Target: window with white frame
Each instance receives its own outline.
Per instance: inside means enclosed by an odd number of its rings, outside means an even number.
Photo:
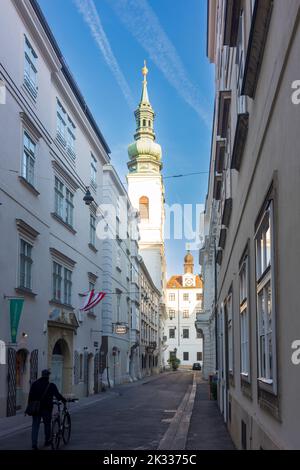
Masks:
[[[64,303],[68,305],[71,305],[72,287],[72,271],[66,268],[64,268]]]
[[[189,339],[189,330],[188,328],[184,328],[182,331],[182,335],[183,339]]]
[[[55,213],[60,217],[63,219],[64,215],[64,185],[56,176],[55,179]]]
[[[25,178],[27,182],[34,186],[34,172],[36,152],[36,144],[30,136],[25,130],[23,136],[23,153],[22,170],[22,174],[23,178]]]
[[[66,210],[65,221],[68,225],[73,226],[73,211],[74,213],[73,197],[74,197],[70,190],[66,188],[66,197],[65,201],[66,205]]]
[[[72,227],[74,223],[74,202],[73,204],[74,197],[73,193],[69,190],[59,178],[55,176],[55,214],[61,218],[65,223]]]
[[[75,133],[75,126],[71,119],[68,116],[67,137],[67,151],[72,158],[75,158]]]
[[[249,267],[248,262],[248,256],[246,253],[240,265],[239,279],[240,289],[240,337],[241,359],[241,374],[249,378],[250,368],[250,355],[249,346],[250,348],[249,333],[250,330],[249,325],[249,317],[248,294],[248,271]]]
[[[232,294],[230,293],[227,298],[226,304],[227,322],[228,345],[228,368],[230,373],[232,374],[234,369],[233,358],[233,326],[232,305]]]
[[[68,115],[64,107],[57,97],[57,125],[56,134],[59,141],[65,148],[68,154],[75,160],[76,152],[75,146],[76,138],[75,134],[76,132],[76,127],[72,120]]]
[[[31,44],[25,35],[25,49],[24,53],[25,57],[24,72],[24,83],[26,87],[32,96],[36,99],[37,93],[37,55]]]
[[[32,286],[32,266],[33,262],[32,257],[32,245],[26,242],[25,240],[21,239],[20,242],[20,258],[19,281],[19,287],[31,290]]]
[[[189,361],[189,352],[183,352],[183,361]]]
[[[169,293],[169,301],[175,301],[175,293]]]
[[[171,320],[175,318],[175,310],[169,310],[169,319]]]
[[[188,317],[189,319],[189,310],[183,310],[183,318],[187,319]]]
[[[53,288],[53,292],[52,294],[53,300],[60,302],[62,301],[62,267],[59,263],[53,262],[53,283],[52,281]]]
[[[64,108],[58,99],[57,100],[57,137],[63,145],[66,145],[66,132],[67,118],[67,114]]]
[[[95,246],[96,240],[96,218],[94,214],[90,214],[90,244],[93,246]]]
[[[91,186],[95,188],[97,187],[97,161],[93,154],[91,154]]]
[[[275,391],[276,381],[276,345],[275,336],[276,332],[275,317],[274,292],[274,257],[273,253],[274,245],[273,210],[273,202],[271,199],[268,203],[262,215],[258,224],[255,237],[256,255],[256,273],[258,332],[258,348],[259,380],[272,386],[273,391]]]
[[[169,331],[169,339],[175,339],[175,330],[174,328],[170,328]]]
[[[52,296],[54,301],[58,302],[62,302],[68,305],[72,305],[72,271],[63,266],[57,262],[53,261],[52,276]]]
[[[183,301],[189,301],[189,295],[190,294],[187,293],[183,294]]]

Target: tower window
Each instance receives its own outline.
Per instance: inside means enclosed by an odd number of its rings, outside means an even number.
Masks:
[[[144,118],[143,123],[143,127],[146,127],[146,120]]]
[[[139,210],[141,219],[149,219],[149,201],[148,197],[144,196],[142,196],[139,200]]]

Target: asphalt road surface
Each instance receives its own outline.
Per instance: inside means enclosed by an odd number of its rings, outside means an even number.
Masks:
[[[70,442],[67,446],[61,445],[61,449],[76,450],[153,450],[167,447],[158,447],[162,445],[168,445],[168,440],[176,430],[180,428],[181,438],[188,429],[185,425],[181,430],[180,419],[187,403],[192,409],[191,391],[195,374],[190,371],[178,371],[174,373],[163,374],[155,378],[127,385],[100,395],[100,400],[93,402],[86,402],[84,407],[70,407],[72,419],[72,433]],[[0,439],[0,450],[31,449],[31,429],[26,429],[9,435]],[[40,434],[40,448],[43,449],[44,436],[43,427],[41,423]],[[174,420],[177,421],[177,429],[174,428]]]

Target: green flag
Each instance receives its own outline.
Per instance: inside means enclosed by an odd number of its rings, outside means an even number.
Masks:
[[[13,298],[11,299],[10,300],[10,317],[11,331],[11,335],[12,343],[16,343],[17,334],[18,330],[19,322],[21,315],[24,302],[24,298]]]

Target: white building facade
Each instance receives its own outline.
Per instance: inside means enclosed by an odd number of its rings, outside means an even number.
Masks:
[[[164,362],[166,366],[169,360],[172,356],[176,356],[180,361],[180,366],[184,368],[190,368],[196,362],[203,364],[203,336],[201,331],[197,331],[195,327],[197,316],[202,314],[203,308],[203,285],[202,280],[199,275],[194,274],[194,263],[193,256],[188,252],[184,259],[184,275],[173,275],[167,283],[166,294],[166,308],[167,318],[164,324],[164,338],[166,343],[166,347],[164,351]]]
[[[299,106],[294,99],[295,80],[299,72],[299,56],[300,33],[299,22],[300,2],[296,0],[283,2],[279,0],[230,1],[208,0],[208,57],[215,66],[215,78],[216,94],[208,194],[206,210],[207,222],[205,244],[200,254],[205,279],[216,280],[204,289],[208,299],[207,312],[215,327],[215,335],[217,339],[215,367],[218,375],[218,398],[219,406],[237,449],[300,449],[298,426],[300,418],[298,402],[300,375],[297,346],[300,327],[297,284],[300,255],[298,230],[299,172],[299,154],[297,145],[299,132]]]
[[[110,162],[109,148],[66,65],[61,53],[36,0],[3,0],[1,5],[0,26],[0,78],[5,87],[5,102],[0,105],[0,138],[1,142],[0,199],[1,244],[0,249],[0,310],[0,332],[1,350],[0,373],[0,416],[10,416],[25,408],[30,386],[44,368],[52,368],[52,379],[64,395],[81,397],[100,392],[107,363],[113,372],[112,347],[116,344],[111,341],[108,355],[103,354],[102,338],[108,337],[118,317],[127,323],[126,340],[118,338],[117,348],[122,351],[122,364],[115,371],[119,381],[138,376],[138,360],[135,356],[139,329],[139,282],[130,277],[130,261],[137,268],[138,245],[127,226],[124,246],[119,266],[122,272],[115,272],[118,241],[114,241],[113,255],[110,259],[104,256],[109,251],[95,231],[101,219],[99,207],[103,200],[104,177],[113,187],[113,194],[124,194]],[[80,311],[86,292],[93,289],[97,292],[107,289],[104,306],[103,301],[86,314]],[[88,186],[93,201],[85,205]],[[109,300],[114,310],[109,318],[108,307]],[[118,289],[122,291],[118,308]],[[125,193],[126,205],[130,206]]]

